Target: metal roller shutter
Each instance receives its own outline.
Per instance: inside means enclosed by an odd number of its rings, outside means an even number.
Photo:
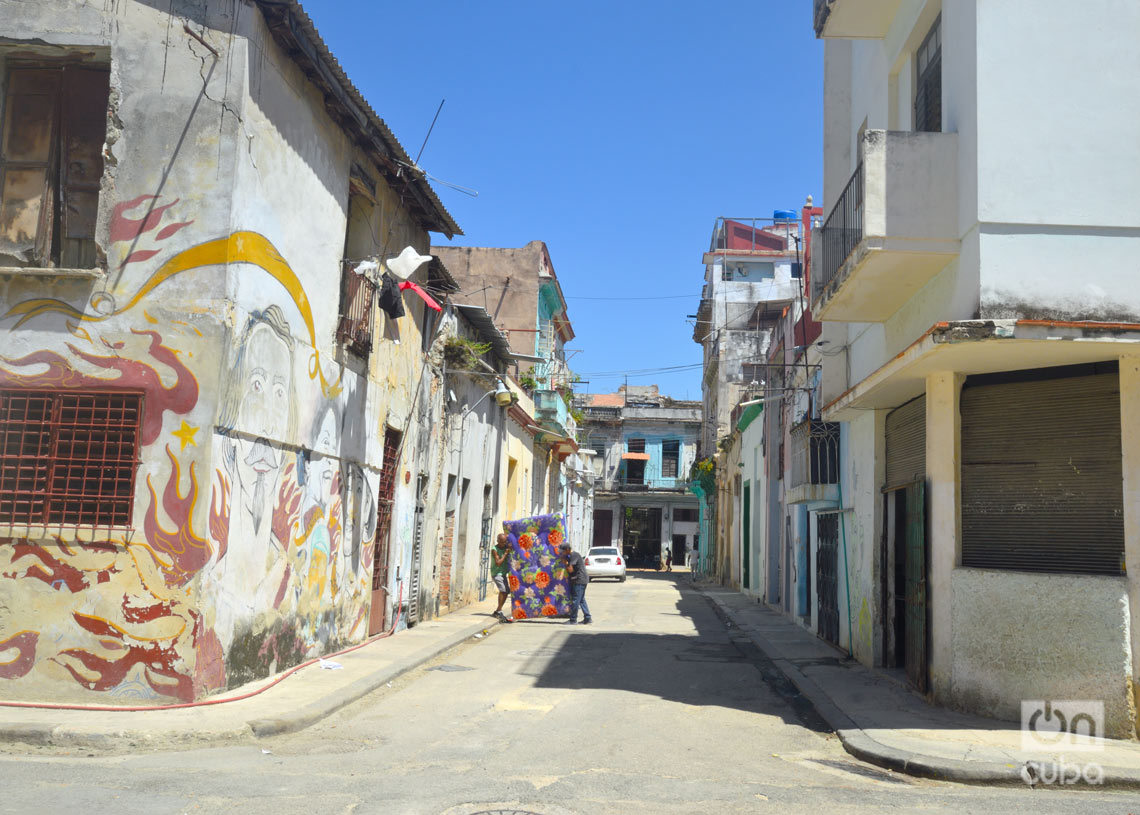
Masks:
[[[1115,368],[1109,373],[976,385],[968,378],[961,397],[962,433],[962,565],[970,567],[1041,572],[1121,574],[1124,548],[1119,378]]]
[[[891,411],[886,418],[885,424],[886,490],[894,489],[925,478],[925,446],[926,436],[925,413],[925,396],[923,395]]]

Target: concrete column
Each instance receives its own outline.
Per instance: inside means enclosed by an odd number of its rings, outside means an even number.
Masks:
[[[1122,442],[1123,505],[1125,545],[1125,565],[1128,578],[1128,589],[1132,662],[1131,669],[1134,683],[1140,674],[1140,357],[1123,357],[1119,363]],[[1135,683],[1132,692],[1137,693]]]
[[[952,574],[959,561],[960,543],[960,500],[961,422],[959,401],[964,375],[953,372],[941,372],[928,375],[926,382],[926,486],[929,539],[929,550],[927,597],[929,605],[930,636],[929,671],[932,694],[938,703],[949,703],[951,695],[953,653],[952,642]]]
[[[882,585],[886,578],[884,571],[886,567],[882,560],[883,547],[882,542],[886,520],[884,516],[884,499],[878,487],[886,483],[886,417],[890,411],[885,409],[873,411],[873,483],[875,487],[871,493],[869,539],[872,543],[869,559],[869,582],[867,592],[870,598],[871,643],[872,651],[865,661],[869,665],[882,666],[884,646],[884,628],[887,610],[882,607]]]

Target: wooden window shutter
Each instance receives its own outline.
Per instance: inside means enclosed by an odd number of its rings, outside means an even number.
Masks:
[[[50,261],[54,207],[54,182],[58,158],[57,141],[61,73],[58,69],[9,68],[2,131],[0,142],[0,265],[22,265],[47,266]]]
[[[102,150],[106,133],[106,121],[109,91],[109,72],[104,69],[70,66],[64,70],[62,100],[60,184],[61,190],[59,252],[60,265],[69,268],[93,268],[96,264],[95,233],[100,183],[103,172]]]

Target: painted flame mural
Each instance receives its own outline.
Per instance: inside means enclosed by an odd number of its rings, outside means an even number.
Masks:
[[[178,216],[178,203],[140,195],[113,208],[109,232],[123,273],[115,290],[97,292],[81,307],[57,298],[36,297],[8,303],[0,328],[14,338],[51,337],[52,345],[0,358],[0,388],[134,390],[143,395],[132,527],[119,529],[0,526],[0,696],[11,698],[67,697],[161,703],[189,701],[253,679],[361,637],[370,593],[370,540],[375,528],[376,474],[354,463],[348,477],[340,455],[344,406],[353,395],[356,380],[320,359],[313,310],[300,280],[270,241],[256,232],[238,232],[169,252],[195,220]],[[216,303],[198,302],[202,292],[225,290],[218,273],[237,263],[261,276],[269,299],[227,325]]]

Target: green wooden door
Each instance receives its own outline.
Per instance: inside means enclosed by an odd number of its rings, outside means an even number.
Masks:
[[[750,482],[746,482],[743,487],[742,516],[742,588],[750,588],[750,564],[751,560],[750,541],[751,526],[750,497]]]

